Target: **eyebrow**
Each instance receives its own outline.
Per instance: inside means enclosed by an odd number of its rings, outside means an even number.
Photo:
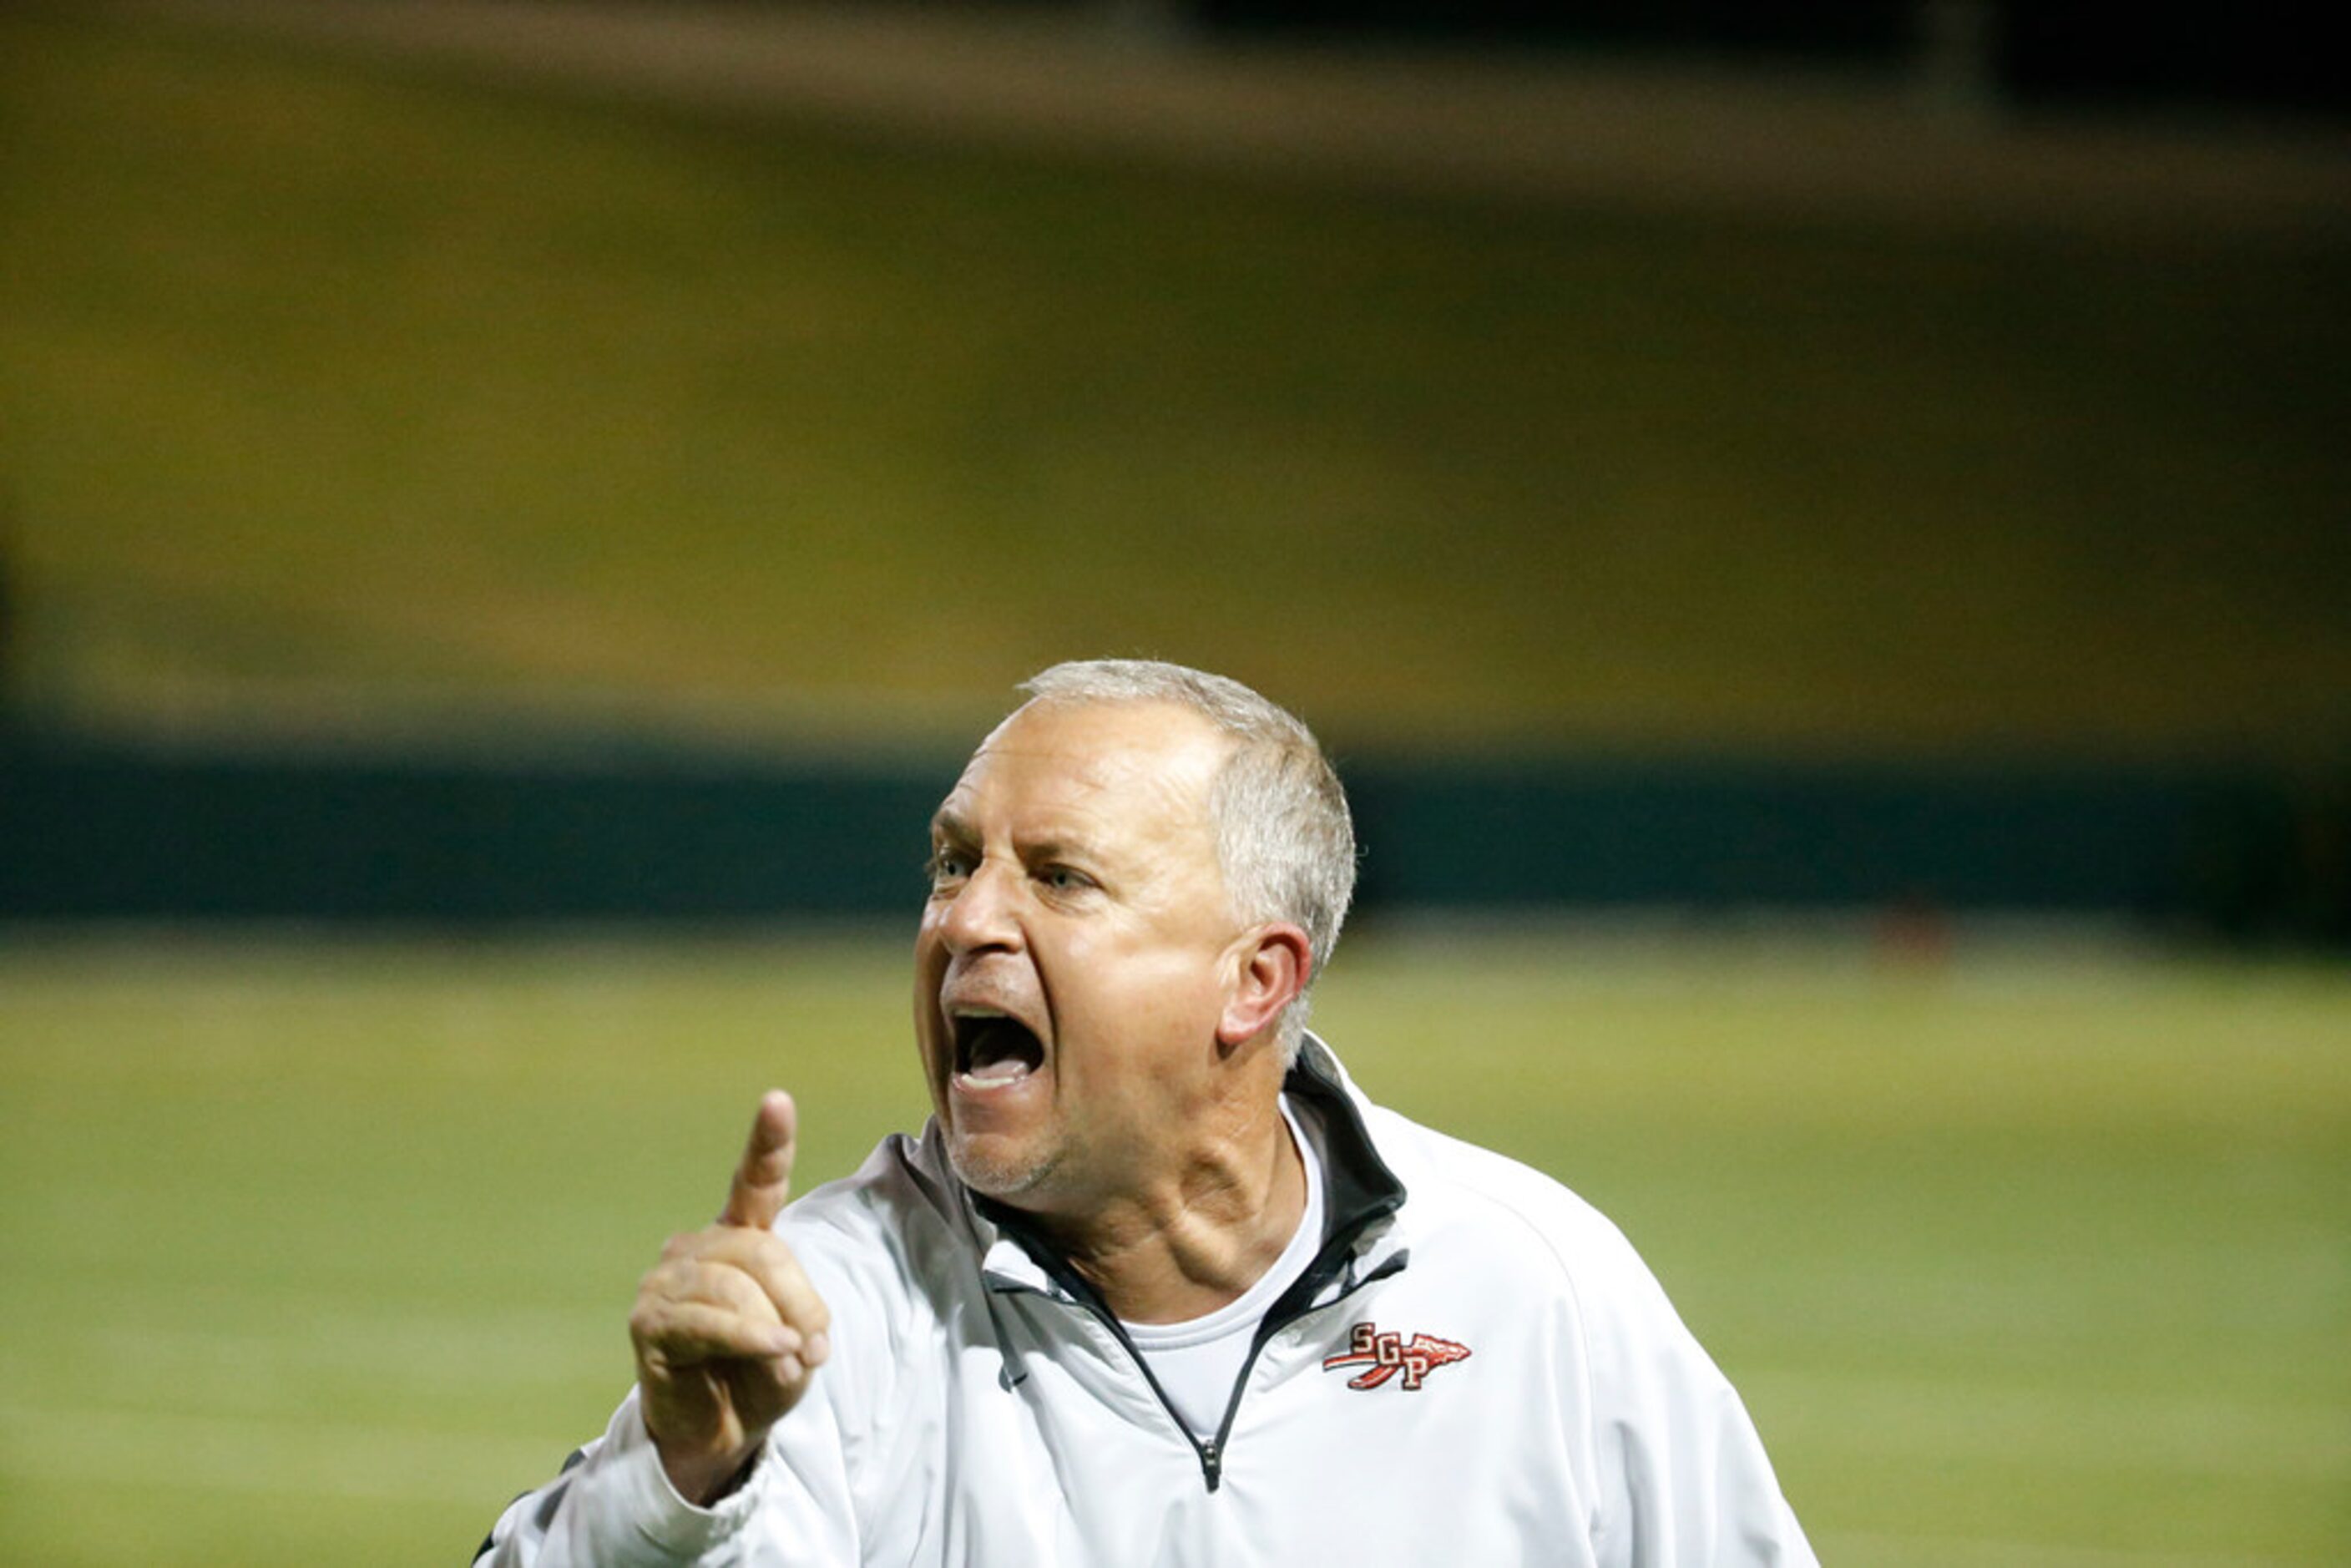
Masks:
[[[1024,859],[1034,861],[1083,861],[1091,864],[1096,858],[1088,843],[1057,832],[1020,846]],[[931,823],[931,838],[968,845],[978,843],[980,837],[965,816],[945,806],[934,814]]]

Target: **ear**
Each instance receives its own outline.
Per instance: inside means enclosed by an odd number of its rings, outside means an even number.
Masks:
[[[1311,946],[1302,928],[1288,922],[1275,922],[1252,928],[1238,941],[1232,952],[1233,974],[1217,1035],[1219,1047],[1228,1053],[1269,1030],[1286,1006],[1304,989],[1312,971]]]

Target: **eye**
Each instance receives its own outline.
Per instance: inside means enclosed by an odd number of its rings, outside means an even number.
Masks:
[[[935,846],[925,866],[933,888],[962,881],[969,875],[972,868],[972,859],[968,852],[961,849],[945,845]]]
[[[1039,880],[1052,891],[1067,893],[1092,889],[1098,885],[1092,878],[1082,872],[1070,866],[1056,863],[1044,866],[1038,873]]]

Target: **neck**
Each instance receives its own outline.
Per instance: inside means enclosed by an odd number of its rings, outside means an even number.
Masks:
[[[1263,1114],[1201,1155],[1155,1190],[1108,1204],[1081,1217],[1038,1216],[1040,1225],[1073,1268],[1097,1290],[1114,1314],[1125,1322],[1150,1323],[1184,1322],[1213,1312],[1243,1295],[1278,1260],[1303,1217],[1307,1189],[1303,1157],[1277,1103],[1268,1103]]]

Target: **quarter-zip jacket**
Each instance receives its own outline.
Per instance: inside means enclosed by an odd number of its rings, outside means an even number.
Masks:
[[[1169,1408],[1130,1340],[1098,1296],[1009,1210],[973,1197],[950,1173],[937,1130],[885,1140],[857,1175],[801,1198],[777,1223],[831,1309],[833,1353],[798,1406],[777,1425],[746,1485],[708,1510],[688,1505],[670,1489],[632,1392],[608,1427],[554,1481],[508,1508],[477,1561],[493,1568],[581,1564],[978,1564],[1194,1568],[1243,1564],[1814,1564],[1744,1408],[1617,1229],[1578,1197],[1532,1169],[1424,1128],[1364,1100],[1322,1042],[1310,1035],[1286,1088],[1327,1181],[1325,1232],[1315,1260],[1263,1319],[1214,1438],[1198,1439]]]

